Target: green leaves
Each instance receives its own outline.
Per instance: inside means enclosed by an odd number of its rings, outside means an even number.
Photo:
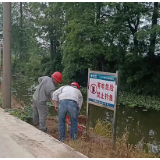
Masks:
[[[8,112],[13,115],[26,122],[30,122],[31,124],[32,116],[32,107],[28,106],[25,106],[21,108],[9,109],[4,110],[7,112]]]
[[[120,103],[126,106],[128,106],[132,108],[137,107],[135,106],[139,107],[143,107],[143,108],[145,107],[147,109],[151,109],[159,111],[160,109],[160,102],[159,98],[155,96],[151,96],[139,95],[127,92],[121,91],[120,90],[118,99],[119,103]]]
[[[20,26],[19,3],[14,3],[13,14],[13,47],[12,51],[13,59],[13,70],[25,73],[29,76],[33,76],[37,77],[45,74],[50,75],[56,70],[63,72],[65,82],[77,81],[82,85],[86,86],[87,82],[87,72],[88,68],[95,70],[110,72],[116,72],[116,70],[120,70],[121,74],[120,81],[120,85],[123,90],[130,91],[141,94],[159,94],[160,85],[159,72],[159,62],[160,64],[159,53],[160,27],[156,22],[157,18],[155,14],[157,2],[84,2],[72,2],[74,3],[63,2],[23,3],[23,26],[21,29]],[[20,54],[23,54],[24,58],[24,63],[19,58]],[[20,44],[21,34],[23,37],[23,45]]]

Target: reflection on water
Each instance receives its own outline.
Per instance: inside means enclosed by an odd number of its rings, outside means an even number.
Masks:
[[[141,108],[135,107],[136,108],[131,108],[123,106],[118,106],[117,113],[117,135],[120,136],[126,131],[126,127],[129,133],[129,143],[133,144],[137,144],[141,142],[142,138],[143,139],[143,143],[145,143],[149,145],[153,152],[157,153],[159,151],[160,153],[160,129],[159,125],[160,119],[160,112],[154,111],[145,110]],[[14,94],[20,100],[25,102],[25,104],[30,105],[32,104],[32,96],[34,91],[30,88],[34,83],[33,79],[22,83],[20,80],[14,80],[12,84],[12,94]],[[94,127],[98,119],[101,119],[112,123],[113,121],[113,111],[107,110],[107,109],[92,105],[89,105],[89,121],[91,126]],[[86,115],[86,101],[84,101],[80,114],[85,115]],[[51,115],[57,115],[57,113],[54,109],[54,107],[50,107],[49,111]],[[87,95],[83,95],[85,100],[86,96]]]
[[[33,78],[25,77],[23,77],[23,78],[18,75],[16,75],[12,77],[12,85],[11,83],[12,89],[11,88],[12,95],[16,96],[16,98],[20,100],[21,101],[23,101],[27,106],[28,104],[28,106],[32,104],[32,96],[34,92],[32,88],[33,84],[35,84],[33,80]]]

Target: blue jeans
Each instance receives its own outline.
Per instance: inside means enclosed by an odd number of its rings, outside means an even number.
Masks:
[[[59,140],[62,141],[66,139],[65,128],[65,121],[67,113],[68,112],[70,117],[71,123],[71,127],[70,136],[72,140],[76,140],[77,138],[77,133],[78,127],[77,129],[78,121],[78,117],[79,111],[77,102],[72,100],[64,99],[66,100],[61,100],[59,101],[58,110],[58,114],[59,124],[58,128],[59,134]]]

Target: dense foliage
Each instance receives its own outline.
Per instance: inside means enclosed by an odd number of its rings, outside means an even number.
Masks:
[[[72,81],[78,81],[82,86],[86,86],[88,69],[111,72],[120,71],[120,90],[127,91],[147,95],[159,95],[160,83],[160,56],[159,52],[160,48],[159,43],[160,36],[159,15],[159,2],[76,2],[72,3],[62,2],[40,2],[32,3],[20,2],[22,3],[14,2],[12,6],[12,66],[13,72],[19,72],[23,74],[37,79],[38,76],[45,75],[50,75],[55,71],[63,72],[64,78],[63,77],[64,83],[69,83]],[[2,16],[2,3],[0,6],[1,18]]]

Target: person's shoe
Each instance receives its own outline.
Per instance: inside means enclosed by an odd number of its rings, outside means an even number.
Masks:
[[[36,124],[33,123],[33,126],[38,126],[39,124],[40,123]]]
[[[47,128],[44,130],[42,131],[46,133],[47,132]]]
[[[42,131],[46,133],[47,133],[47,127],[45,130],[39,129]]]

